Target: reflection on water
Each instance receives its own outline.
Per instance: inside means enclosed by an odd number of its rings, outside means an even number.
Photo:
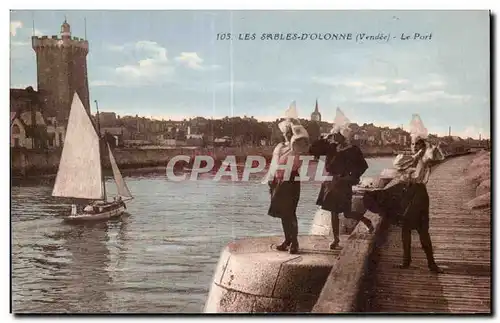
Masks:
[[[280,222],[266,215],[269,199],[267,186],[260,183],[261,175],[252,176],[250,182],[210,181],[211,175],[204,175],[204,180],[176,182],[170,181],[163,176],[127,177],[127,182],[136,199],[127,204],[128,214],[120,220],[84,225],[64,224],[59,218],[69,211],[71,201],[51,198],[52,180],[32,180],[12,183],[12,262],[13,308],[15,312],[116,312],[156,313],[161,312],[202,312],[215,266],[221,250],[230,240],[247,236],[281,234]],[[315,202],[320,183],[306,182],[302,185],[301,198],[298,211],[300,233],[308,233],[316,207]],[[368,159],[370,167],[365,176],[374,176],[390,164],[391,158]],[[106,186],[110,194],[114,194],[114,185],[109,181]]]

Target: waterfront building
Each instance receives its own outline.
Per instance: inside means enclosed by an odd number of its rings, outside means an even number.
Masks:
[[[118,121],[117,117],[115,113],[116,112],[100,112],[99,115],[100,126],[103,127],[113,127],[117,125]]]

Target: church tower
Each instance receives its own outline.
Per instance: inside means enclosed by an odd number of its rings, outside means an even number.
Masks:
[[[321,122],[321,113],[319,111],[318,104],[318,100],[316,100],[315,109],[313,113],[311,115],[311,121]]]
[[[73,96],[75,92],[78,94],[87,111],[90,113],[89,91],[88,85],[87,68],[88,41],[83,39],[71,36],[71,29],[66,19],[61,26],[60,37],[56,36],[44,36],[40,37],[36,36],[32,36],[32,46],[36,54],[38,91],[44,96],[45,100],[44,106],[54,114],[59,122],[66,123],[68,119]]]

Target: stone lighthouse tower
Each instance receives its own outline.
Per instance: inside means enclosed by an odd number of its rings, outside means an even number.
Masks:
[[[66,123],[69,117],[71,102],[75,92],[78,94],[88,112],[90,113],[88,80],[87,73],[87,63],[86,59],[88,52],[88,41],[83,39],[71,36],[71,29],[69,24],[65,20],[61,27],[60,37],[56,36],[49,37],[45,36],[40,37],[32,36],[32,47],[36,53],[38,90],[43,96],[45,101],[44,106],[50,112],[57,117],[58,122]]]

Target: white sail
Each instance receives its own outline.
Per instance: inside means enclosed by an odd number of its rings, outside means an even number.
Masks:
[[[133,198],[131,193],[128,188],[126,184],[116,163],[116,161],[113,155],[110,147],[108,142],[107,149],[108,147],[109,157],[110,161],[116,186],[117,186],[117,191],[118,195],[124,198],[129,199]]]
[[[63,148],[58,171],[52,195],[58,197],[69,197],[87,199],[103,199],[102,173],[99,146],[99,138],[90,118],[77,94],[75,93],[71,107]]]

